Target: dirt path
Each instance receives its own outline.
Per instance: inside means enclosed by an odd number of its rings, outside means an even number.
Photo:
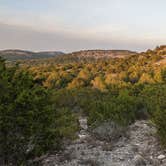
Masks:
[[[82,129],[79,134],[79,138],[66,148],[63,154],[51,155],[44,160],[43,163],[44,166],[166,166],[166,153],[162,151],[157,140],[155,136],[156,132],[155,127],[151,125],[148,121],[138,121],[134,124],[129,127],[128,132],[129,133],[128,137],[124,137],[119,140],[114,144],[109,143],[104,141],[100,141],[96,139],[90,135],[87,130],[87,120],[84,118],[80,118],[80,125]]]

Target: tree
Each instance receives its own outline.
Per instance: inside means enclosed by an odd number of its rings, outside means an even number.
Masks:
[[[80,71],[77,77],[83,79],[86,83],[88,85],[91,78],[91,73],[87,70],[84,69]]]
[[[74,117],[70,118],[65,122],[61,123],[61,118],[67,114],[71,117],[69,111],[65,111],[63,115],[58,112],[57,108],[53,104],[50,91],[34,83],[33,77],[27,72],[19,70],[15,68],[6,68],[4,62],[0,58],[0,85],[1,89],[0,98],[0,151],[1,161],[0,161],[2,165],[24,165],[28,159],[33,159],[33,157],[39,156],[45,153],[51,149],[52,150],[59,149],[63,138],[67,135],[65,127],[67,126],[69,129],[73,127]],[[60,126],[66,132],[60,132]],[[73,128],[73,132],[77,129]],[[73,136],[74,133],[70,132]]]
[[[139,80],[139,83],[154,83],[154,81],[152,77],[147,73],[143,73]]]
[[[84,86],[85,86],[85,81],[81,78],[76,77],[76,78],[73,79],[72,82],[69,83],[67,87],[69,89],[80,88]]]
[[[57,80],[61,79],[60,78],[59,74],[56,72],[51,72],[45,82],[43,83],[45,87],[50,88],[56,88],[57,86]]]
[[[118,79],[117,74],[107,74],[105,77],[105,83],[108,85],[112,84],[116,84],[118,81]]]
[[[154,78],[155,82],[160,83],[163,81],[162,78],[162,74],[161,70],[157,70],[155,71],[154,72]]]
[[[104,82],[104,81],[101,76],[98,76],[94,78],[95,79],[91,81],[93,87],[102,91],[105,91],[106,90],[106,86]]]

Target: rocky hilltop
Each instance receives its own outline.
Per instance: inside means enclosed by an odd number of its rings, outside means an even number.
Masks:
[[[71,55],[76,57],[87,58],[85,57],[90,58],[97,58],[95,59],[104,58],[123,58],[127,56],[134,55],[135,55],[138,53],[136,52],[125,50],[81,50],[83,51],[74,52],[68,55]]]

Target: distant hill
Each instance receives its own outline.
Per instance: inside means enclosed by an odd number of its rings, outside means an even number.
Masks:
[[[109,58],[124,58],[128,56],[135,55],[138,53],[136,52],[125,50],[83,50],[66,54],[62,52],[56,51],[35,52],[34,52],[22,50],[2,50],[4,51],[0,51],[0,56],[9,61],[24,60],[42,59],[51,58],[57,58],[61,61],[68,59],[73,60],[86,59],[93,58],[91,59]],[[62,56],[59,56],[60,55]]]
[[[134,55],[138,54],[136,53],[138,52],[135,52],[127,50],[81,50],[83,51],[74,52],[69,54],[69,55],[82,58],[94,58],[98,59],[103,58],[123,58],[127,56]]]
[[[166,53],[166,45],[162,45],[162,46],[157,47],[153,50],[150,50],[150,49],[145,52],[139,53],[133,51],[125,50],[83,50],[70,53],[65,53],[58,51],[52,51],[36,52],[21,50],[4,50],[0,51],[0,56],[7,60],[11,61],[22,60],[28,60],[38,59],[55,58],[61,61],[66,60],[74,60],[79,61],[79,59],[92,59],[111,58],[125,58],[134,55],[139,55],[150,54],[159,55],[165,60],[163,60],[165,63]]]
[[[20,60],[34,59],[49,58],[55,57],[59,55],[64,55],[64,53],[62,52],[56,51],[40,52],[35,52],[20,50],[2,50],[4,51],[0,51],[0,56],[7,60],[11,61]]]

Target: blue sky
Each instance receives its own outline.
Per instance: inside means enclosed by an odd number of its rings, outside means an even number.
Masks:
[[[5,49],[12,48],[34,50],[63,50],[68,52],[83,49],[126,49],[142,51],[146,49],[155,47],[157,45],[166,44],[166,24],[165,20],[166,16],[166,0],[12,0],[0,0],[0,49]]]

